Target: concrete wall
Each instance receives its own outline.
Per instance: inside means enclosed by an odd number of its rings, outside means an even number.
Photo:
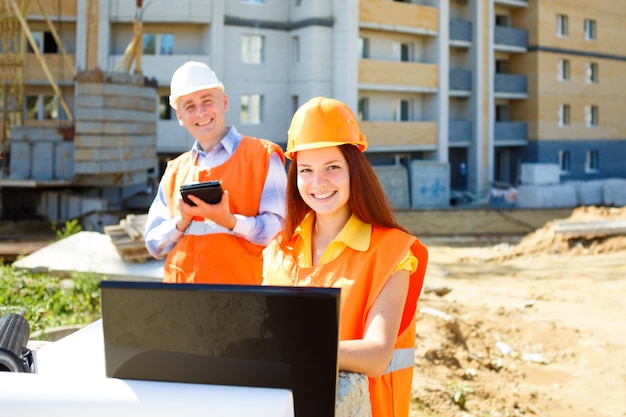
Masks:
[[[450,167],[448,163],[443,163],[428,161],[415,160],[411,162],[410,170],[411,208],[435,208],[448,207],[450,204]]]
[[[408,176],[406,167],[398,165],[394,166],[373,166],[385,193],[390,202],[395,209],[406,209],[410,207]]]

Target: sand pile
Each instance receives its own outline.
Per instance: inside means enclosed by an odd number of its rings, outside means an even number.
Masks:
[[[566,255],[597,254],[615,252],[626,250],[626,235],[622,234],[613,236],[599,235],[572,236],[561,234],[556,232],[558,225],[564,222],[593,222],[614,220],[619,221],[626,221],[626,207],[602,207],[586,206],[575,209],[567,219],[559,219],[548,222],[545,226],[527,235],[516,245],[506,248],[506,252],[495,255],[492,259],[502,260],[520,256],[525,256],[537,254],[553,254]]]

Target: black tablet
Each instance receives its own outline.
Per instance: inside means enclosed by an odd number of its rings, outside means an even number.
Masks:
[[[217,180],[183,185],[180,188],[180,192],[185,203],[193,206],[197,205],[187,197],[191,194],[201,199],[205,202],[211,204],[216,204],[221,201],[223,192],[221,181]]]

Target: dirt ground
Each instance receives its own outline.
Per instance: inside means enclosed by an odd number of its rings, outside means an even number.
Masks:
[[[463,416],[614,417],[626,416],[626,301],[626,237],[568,239],[555,232],[558,221],[626,220],[626,208],[604,208],[582,207],[574,210],[530,212],[515,211],[481,214],[477,212],[415,212],[399,213],[399,221],[422,239],[429,249],[430,257],[423,292],[419,302],[412,411],[411,417]],[[47,238],[54,235],[50,228],[35,222],[29,228],[21,223],[20,233],[30,230]],[[0,225],[0,235],[9,239],[16,231],[13,225],[5,223]],[[517,234],[517,239],[510,239],[507,233]]]
[[[571,212],[570,218],[552,220],[516,242],[484,245],[449,245],[439,240],[422,239],[429,248],[430,258],[423,291],[419,304],[412,412],[411,416],[523,416],[570,417],[588,416],[613,417],[626,416],[626,301],[626,235],[603,238],[568,239],[555,232],[558,221],[626,220],[626,208],[604,208],[582,207]]]

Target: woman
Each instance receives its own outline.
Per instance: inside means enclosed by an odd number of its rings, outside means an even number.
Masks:
[[[284,230],[264,251],[264,285],[291,285],[341,288],[340,340],[338,362],[340,370],[367,374],[368,378],[373,417],[390,416],[408,416],[414,360],[415,332],[415,315],[428,257],[426,247],[396,223],[376,175],[363,153],[368,145],[353,113],[343,102],[317,96],[299,108],[292,119],[285,156],[292,160],[288,171],[287,210]]]

